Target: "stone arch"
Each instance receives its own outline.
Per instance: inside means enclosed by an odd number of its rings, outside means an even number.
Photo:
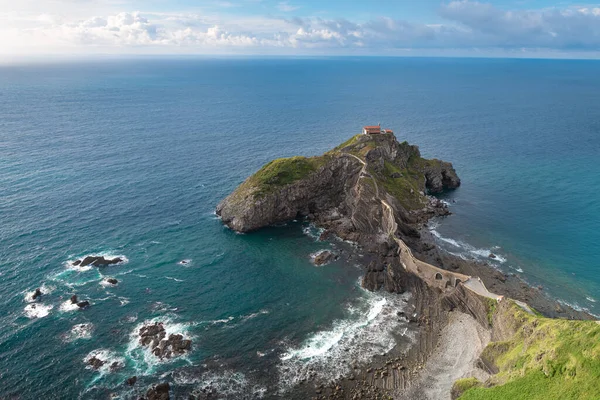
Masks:
[[[457,287],[461,282],[461,280],[457,278],[455,280],[455,285],[453,286]]]
[[[435,275],[435,279],[438,280],[442,280],[443,278],[442,274],[438,272]]]

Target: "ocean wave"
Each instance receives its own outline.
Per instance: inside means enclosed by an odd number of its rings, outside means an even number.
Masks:
[[[55,286],[47,286],[44,284],[38,288],[41,290],[42,295],[47,295],[51,293],[55,290]],[[29,303],[37,301],[33,299],[33,295],[35,294],[35,290],[31,291],[26,291],[24,294],[24,301]]]
[[[593,298],[589,296],[586,296],[586,300],[587,300],[593,303],[596,303],[596,299]]]
[[[429,229],[432,234],[440,241],[458,249],[463,250],[462,252],[453,252],[449,251],[449,253],[456,255],[466,260],[472,258],[494,262],[502,264],[508,260],[496,252],[501,248],[498,246],[493,246],[488,249],[479,249],[467,243],[443,236],[436,230],[437,226],[436,224],[430,224]]]
[[[86,365],[86,369],[96,370],[102,374],[110,373],[122,368],[125,366],[125,359],[121,356],[119,356],[116,352],[106,349],[97,349],[90,352],[83,360]],[[104,363],[103,365],[96,369],[89,363],[94,357]]]
[[[60,304],[59,311],[64,312],[70,312],[75,311],[80,309],[77,303],[72,303],[70,299],[69,299]]]
[[[68,342],[72,342],[81,339],[89,339],[92,337],[92,333],[94,328],[93,324],[89,323],[84,323],[82,324],[78,324],[73,326],[69,332],[63,335],[63,339]]]
[[[215,398],[224,399],[258,399],[263,398],[267,391],[267,388],[261,385],[251,383],[243,372],[228,370],[222,371],[209,371],[199,376],[192,376],[176,375],[174,378],[175,382],[181,385],[188,385],[193,384],[195,388],[193,394],[198,394],[215,393]]]
[[[302,232],[307,236],[311,238],[316,241],[318,241],[325,230],[326,229],[316,227],[316,226],[311,223],[311,224],[302,228]]]
[[[249,314],[250,315],[240,316],[240,319],[244,321],[252,319],[257,317],[261,315],[266,315],[270,313],[270,311],[265,309],[262,309],[257,312]]]
[[[53,308],[53,306],[39,303],[32,303],[27,305],[24,309],[25,316],[31,319],[42,318],[48,316]]]
[[[176,282],[184,282],[184,280],[182,279],[180,279],[168,276],[165,276],[166,279],[175,281]]]
[[[409,295],[402,296],[367,292],[363,290],[363,295],[359,304],[346,308],[349,315],[347,319],[335,321],[330,329],[320,331],[315,333],[308,338],[298,347],[289,347],[284,354],[280,355],[279,378],[281,389],[285,390],[314,375],[325,381],[332,381],[342,376],[350,373],[350,363],[364,363],[370,360],[373,356],[386,353],[392,349],[398,344],[395,336],[399,333],[405,333],[408,343],[414,340],[412,333],[402,328],[408,327],[406,320],[398,317],[397,312],[407,307],[405,301]]]

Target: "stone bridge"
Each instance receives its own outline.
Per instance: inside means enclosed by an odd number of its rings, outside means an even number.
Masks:
[[[401,240],[397,240],[399,247],[399,254],[401,263],[406,270],[418,276],[426,282],[430,286],[439,288],[443,290],[457,287],[460,283],[464,283],[470,280],[472,277],[465,275],[445,270],[419,260],[413,255],[409,247]]]

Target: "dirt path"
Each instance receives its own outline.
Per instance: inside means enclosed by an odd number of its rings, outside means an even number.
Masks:
[[[490,333],[483,329],[473,317],[462,313],[452,313],[448,324],[443,330],[441,334],[443,338],[426,363],[417,381],[409,389],[398,391],[394,395],[394,399],[401,400],[449,400],[452,386],[455,381],[462,378],[474,376],[482,381],[486,380],[489,376],[486,372],[476,367],[476,362],[483,349],[490,342]]]

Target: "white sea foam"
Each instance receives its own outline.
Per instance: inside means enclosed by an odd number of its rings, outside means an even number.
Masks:
[[[27,317],[32,319],[37,318],[42,318],[47,316],[53,308],[53,306],[40,303],[31,303],[24,308],[24,312]]]
[[[230,370],[225,370],[216,372],[212,371],[207,372],[198,377],[192,376],[175,376],[175,382],[179,384],[193,384],[197,388],[193,391],[200,394],[202,391],[210,393],[215,390],[217,398],[232,399],[250,399],[263,398],[267,391],[266,387],[249,382],[248,378],[243,373]]]
[[[586,299],[591,302],[594,303],[596,303],[596,300],[593,298],[589,296],[586,296]]]
[[[70,299],[69,299],[60,304],[59,311],[64,312],[70,312],[75,311],[80,309],[77,304],[78,303],[72,303]]]
[[[325,231],[325,229],[316,227],[316,226],[312,224],[308,224],[310,225],[303,227],[302,231],[305,235],[310,237],[316,241],[320,239],[321,234]]]
[[[129,303],[131,301],[128,298],[124,297],[119,297],[120,305],[123,306]]]
[[[398,317],[397,312],[407,306],[404,301],[409,295],[402,296],[367,292],[363,291],[362,302],[354,306],[349,306],[347,310],[349,315],[347,319],[335,321],[332,327],[315,333],[308,338],[298,347],[289,347],[285,353],[280,356],[279,380],[282,391],[309,377],[312,373],[322,380],[331,381],[350,373],[350,362],[363,363],[369,361],[373,356],[386,353],[398,344],[394,335],[405,333],[407,346],[414,338],[412,332],[405,329],[408,325],[406,320]]]
[[[172,280],[176,282],[184,282],[184,280],[172,277],[166,276],[164,277],[167,279]]]
[[[271,312],[265,309],[263,309],[257,312],[247,315],[239,317],[244,321],[255,318],[261,315],[266,315],[270,313]]]
[[[179,265],[188,266],[191,264],[192,260],[190,259],[185,259],[178,262]]]
[[[118,285],[118,282],[117,284],[113,284],[107,281],[112,278],[110,277],[105,276],[99,283],[101,286],[106,287],[113,287]]]
[[[47,286],[44,284],[38,288],[41,290],[42,295],[46,295],[52,293],[56,287],[52,286]],[[35,290],[31,291],[25,292],[24,297],[24,301],[27,302],[33,302],[37,301],[33,299],[33,295],[35,294]]]
[[[225,319],[222,319],[210,321],[207,322],[213,325],[220,324],[226,324],[235,319],[231,316]]]
[[[430,232],[440,241],[450,245],[454,248],[462,250],[463,252],[449,251],[450,254],[456,255],[466,260],[470,258],[480,259],[484,259],[488,261],[501,263],[502,264],[508,260],[496,252],[501,248],[498,246],[494,246],[489,249],[479,249],[467,243],[457,240],[451,238],[447,238],[441,235],[436,229],[437,225],[432,223],[429,228]],[[490,257],[493,253],[494,257]]]
[[[89,339],[92,337],[92,333],[94,328],[93,324],[89,323],[85,323],[81,324],[75,324],[67,334],[63,335],[64,340],[70,342],[80,339]]]

